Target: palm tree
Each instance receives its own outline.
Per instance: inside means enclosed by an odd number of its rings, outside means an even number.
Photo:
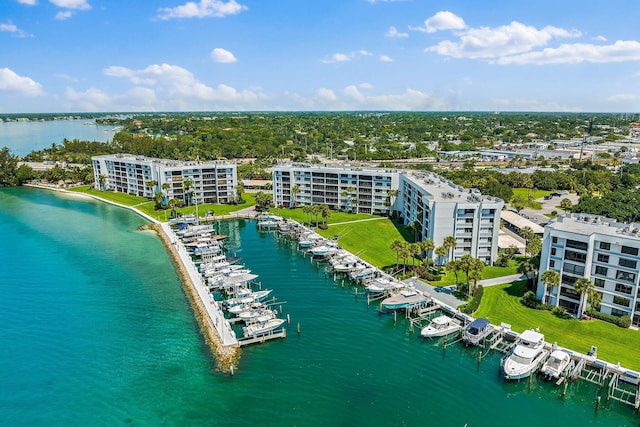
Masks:
[[[448,259],[451,260],[453,259],[453,251],[457,246],[457,239],[453,236],[446,236],[443,241],[443,246],[447,249]]]
[[[98,177],[98,181],[100,188],[101,191],[104,191],[105,184],[107,180],[107,176],[105,175],[99,175]]]
[[[583,313],[586,309],[587,297],[592,292],[594,284],[588,279],[583,277],[576,280],[574,284],[574,288],[576,292],[580,295],[580,301],[577,318],[581,318]]]
[[[554,270],[547,270],[541,275],[540,279],[545,286],[545,295],[546,293],[546,288],[559,286],[560,282],[560,274]]]
[[[153,180],[150,180],[145,182],[145,186],[147,190],[153,190],[153,188],[157,185],[157,181]],[[153,192],[152,193],[153,195]]]
[[[448,251],[446,247],[444,246],[438,246],[434,251],[438,261],[438,265],[441,266],[444,264],[442,261],[446,256]]]
[[[399,255],[403,260],[403,274],[407,273],[406,272],[406,266],[408,257],[412,255],[411,254],[410,249],[408,244],[403,244],[402,248],[399,251]]]
[[[419,256],[422,251],[421,245],[417,243],[410,243],[408,246],[410,254],[411,254],[412,258],[412,266],[415,265],[414,262],[416,257]]]
[[[450,260],[446,265],[446,270],[454,273],[456,280],[456,285],[458,282],[458,271],[462,269],[461,268],[460,261],[458,260]]]
[[[294,185],[291,189],[291,195],[293,196],[292,201],[292,206],[295,206],[295,204],[297,197],[301,190],[299,185]]]
[[[428,238],[421,242],[420,241],[420,245],[422,250],[425,254],[425,258],[430,258],[431,254],[430,253],[434,250],[435,246],[435,245],[432,239]]]
[[[183,180],[183,184],[182,184],[184,192],[184,200],[187,207],[190,203],[191,197],[190,197],[192,193],[191,190],[193,189],[194,185],[193,181],[191,178],[187,178]]]
[[[165,182],[166,183],[163,183],[161,187],[163,192],[163,193],[165,200],[168,194],[168,191],[171,187],[169,183]]]
[[[390,249],[396,251],[396,257],[397,255],[396,262],[396,269],[397,269],[399,262],[399,252],[402,248],[403,246],[403,242],[400,242],[402,241],[396,239],[396,240],[393,241],[390,246]]]
[[[302,209],[303,213],[307,214],[308,222],[310,226],[311,223],[311,216],[312,206],[308,205],[306,205],[302,207]]]
[[[566,214],[566,211],[571,209],[573,205],[570,199],[568,198],[563,198],[560,202],[560,208],[562,208],[565,212]]]
[[[410,228],[412,229],[413,233],[413,238],[414,242],[417,242],[418,240],[417,232],[420,227],[420,223],[419,222],[414,220],[410,224]]]
[[[474,269],[469,272],[469,277],[467,278],[473,282],[473,293],[474,295],[477,288],[478,281],[482,279],[482,273],[480,270]],[[471,292],[469,296],[470,298],[471,294]]]
[[[397,197],[398,193],[398,190],[388,190],[387,195],[388,205],[389,209],[392,205],[393,206],[395,200],[393,200]],[[385,206],[386,204],[386,199],[385,201]]]
[[[320,205],[320,213],[323,219],[323,223],[326,227],[327,220],[331,215],[331,211],[328,205],[324,204],[322,205]]]

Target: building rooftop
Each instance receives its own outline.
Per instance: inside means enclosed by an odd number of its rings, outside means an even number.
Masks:
[[[530,227],[534,233],[542,235],[544,232],[544,228],[528,219],[514,212],[507,210],[503,210],[505,211],[501,211],[501,219],[508,222],[519,229],[526,227]]]
[[[122,161],[137,162],[155,162],[170,167],[198,166],[215,165],[225,164],[234,166],[235,162],[227,160],[190,161],[184,161],[168,159],[162,159],[123,153],[118,154],[93,156],[92,159],[111,159],[115,158]]]
[[[403,170],[401,174],[409,179],[432,196],[433,200],[439,202],[452,202],[459,203],[463,202],[476,203],[486,201],[499,203],[503,201],[497,197],[487,196],[483,196],[478,189],[471,188],[467,189],[452,182],[434,173],[426,171]]]
[[[331,169],[348,172],[359,172],[382,173],[398,173],[400,170],[389,168],[379,168],[371,166],[358,166],[345,163],[320,163],[316,164],[300,162],[295,162],[291,163],[281,163],[273,167],[275,168],[293,168],[321,170]]]
[[[640,224],[634,223],[619,223],[614,219],[601,216],[579,213],[571,213],[562,215],[548,223],[547,228],[555,230],[566,231],[578,234],[589,235],[596,233],[635,239],[640,240]]]

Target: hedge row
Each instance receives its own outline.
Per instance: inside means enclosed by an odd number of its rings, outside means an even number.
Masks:
[[[468,302],[458,307],[463,313],[467,314],[471,314],[475,312],[479,307],[482,299],[483,293],[483,286],[479,285],[472,299]]]
[[[616,316],[608,314],[602,313],[598,311],[592,309],[588,309],[587,314],[592,317],[601,320],[611,323],[623,328],[629,328],[631,324],[631,318],[628,316]]]

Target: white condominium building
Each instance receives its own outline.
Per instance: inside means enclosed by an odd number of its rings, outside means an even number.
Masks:
[[[167,200],[174,198],[181,200],[186,203],[192,203],[196,201],[200,203],[227,203],[234,200],[236,195],[237,175],[236,163],[227,161],[189,162],[151,158],[126,154],[92,156],[95,183],[96,187],[139,196],[153,198],[157,192],[162,192]],[[184,183],[187,178],[193,182],[192,196],[185,192]],[[148,185],[152,181],[155,185]]]
[[[391,199],[388,191],[398,188],[398,171],[390,169],[355,167],[349,166],[300,163],[277,164],[273,169],[273,197],[274,205],[278,207],[292,207],[300,205],[314,205],[327,204],[331,209],[370,214],[385,214],[389,212]]]
[[[456,245],[452,255],[452,259],[459,259],[467,253],[491,265],[498,255],[498,239],[500,224],[500,213],[505,203],[499,198],[481,195],[477,189],[467,189],[456,185],[442,177],[431,172],[415,171],[402,171],[400,175],[399,193],[394,209],[398,211],[405,224],[413,227],[420,236],[420,240],[432,239],[437,247],[441,245],[447,236],[453,236],[456,240]]]
[[[592,215],[575,213],[568,215],[563,215],[546,225],[541,255],[540,276],[547,270],[554,270],[560,274],[561,280],[560,286],[547,287],[540,278],[537,287],[537,297],[545,303],[562,307],[576,316],[581,316],[586,307],[580,305],[581,297],[573,286],[577,279],[584,277],[590,280],[594,286],[594,290],[603,294],[599,312],[617,316],[630,315],[633,325],[640,325],[640,288],[638,284],[640,276],[640,224],[630,224],[618,223],[613,219]]]
[[[504,204],[501,199],[481,195],[477,190],[468,190],[454,184],[437,175],[427,172],[379,168],[299,163],[280,164],[273,168],[273,196],[275,206],[290,207],[302,205],[327,204],[330,208],[369,214],[385,214],[393,211],[397,212],[405,225],[412,225],[420,240],[432,238],[436,246],[441,246],[446,236],[454,236],[457,243],[452,255],[455,260],[468,253],[492,265],[497,257],[500,212]]]

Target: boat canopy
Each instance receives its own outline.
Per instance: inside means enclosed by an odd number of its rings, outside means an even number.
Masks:
[[[475,334],[480,331],[484,330],[490,323],[488,319],[482,318],[478,318],[471,322],[468,327],[468,331],[473,334]]]

